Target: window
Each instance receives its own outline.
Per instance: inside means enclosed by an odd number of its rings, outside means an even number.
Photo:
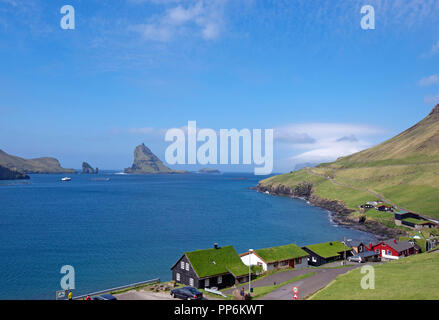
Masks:
[[[302,258],[298,258],[297,260],[297,264],[301,264],[302,262]]]
[[[186,271],[189,271],[189,263],[186,263]]]
[[[209,287],[210,286],[210,282],[209,279],[205,279],[205,287]]]
[[[218,284],[222,284],[222,276],[218,276]]]
[[[316,258],[313,256],[312,258],[312,262],[317,262]]]
[[[388,255],[392,255],[391,251],[389,250],[388,249],[386,254]]]
[[[183,261],[181,261],[181,269],[183,269],[184,271],[185,266],[185,262]]]
[[[190,278],[189,281],[190,286],[194,286],[194,279],[192,278]]]
[[[180,273],[176,273],[176,281],[178,281],[179,283],[180,279]]]
[[[377,254],[379,254],[379,249],[376,249],[375,252]]]

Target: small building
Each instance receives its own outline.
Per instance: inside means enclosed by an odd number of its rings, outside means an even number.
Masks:
[[[381,260],[396,260],[406,256],[413,255],[420,251],[420,248],[412,241],[398,241],[394,239],[384,241],[380,241],[374,244],[370,244],[368,248],[369,251],[373,251],[378,255]]]
[[[384,212],[389,212],[393,211],[393,207],[389,205],[385,204],[381,204],[376,207],[376,210]]]
[[[415,213],[407,211],[401,211],[403,210],[395,212],[394,217],[395,224],[399,226],[405,226],[416,230],[420,230],[426,228],[433,228],[438,227],[436,223],[425,218]]]
[[[352,256],[352,249],[346,245],[338,241],[332,241],[318,244],[308,245],[301,248],[310,254],[308,260],[308,264],[314,266],[318,266],[335,261],[339,260],[343,260],[346,253],[346,257]]]
[[[380,260],[379,255],[379,254],[374,251],[372,251],[364,250],[363,252],[356,254],[361,257],[362,261],[369,262],[376,262]]]
[[[347,240],[346,243],[347,246],[351,248],[352,248],[354,254],[358,254],[363,252],[367,249],[365,249],[365,244],[362,242],[358,240]]]
[[[210,288],[215,287],[219,289],[231,286],[248,281],[249,273],[249,269],[242,262],[239,256],[233,246],[218,247],[215,243],[214,248],[194,251],[184,253],[171,268],[172,272],[172,279],[178,283],[182,283],[197,288]]]
[[[261,266],[264,271],[267,271],[279,268],[302,268],[308,266],[307,257],[308,259],[309,254],[295,244],[289,244],[289,245],[260,249],[255,250],[251,252],[246,252],[240,255],[242,262],[246,265],[256,265]]]

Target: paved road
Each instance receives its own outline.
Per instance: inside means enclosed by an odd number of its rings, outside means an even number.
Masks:
[[[310,271],[317,273],[314,275],[309,277],[284,286],[260,298],[262,300],[292,300],[293,296],[292,288],[295,286],[299,288],[298,298],[303,299],[317,291],[326,286],[339,275],[347,272],[355,268],[359,268],[359,264],[355,266],[333,269],[315,269]]]
[[[266,286],[270,286],[276,284],[282,283],[289,280],[301,275],[314,272],[316,271],[313,269],[298,269],[296,270],[289,270],[280,272],[266,277],[259,280],[252,281],[251,285],[253,289],[254,288]],[[233,294],[233,291],[237,288],[234,288],[224,291],[225,294]],[[245,284],[244,287],[248,291],[248,284]],[[237,286],[238,289],[242,286]]]

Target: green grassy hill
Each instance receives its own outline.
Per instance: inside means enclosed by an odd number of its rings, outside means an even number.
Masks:
[[[349,156],[340,158],[336,162],[322,164],[314,168],[305,168],[299,171],[271,177],[260,182],[260,186],[271,189],[281,187],[293,188],[305,182],[312,184],[312,193],[320,198],[340,201],[344,203],[346,207],[356,211],[358,215],[364,214],[357,207],[365,202],[380,199],[395,206],[432,217],[439,218],[439,105],[438,104],[427,117],[412,127],[391,139],[371,148]],[[367,218],[378,221],[384,224],[392,224],[392,218],[385,215],[374,216],[374,212],[366,212]]]
[[[75,169],[67,169],[62,167],[57,159],[49,157],[45,157],[32,159],[25,159],[15,156],[9,154],[1,150],[0,151],[0,165],[14,171],[22,172],[27,174],[34,173],[75,173]]]
[[[416,300],[439,299],[439,291],[436,286],[439,282],[439,252],[434,253],[427,253],[411,256],[395,261],[385,263],[381,265],[375,265],[375,289],[369,289],[365,290],[361,288],[361,279],[367,274],[362,274],[360,268],[355,269],[343,275],[337,277],[335,281],[310,298],[316,300],[381,300],[385,299],[392,300]]]

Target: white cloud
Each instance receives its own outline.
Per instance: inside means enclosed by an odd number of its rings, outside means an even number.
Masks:
[[[290,151],[295,150],[297,154],[289,158],[291,166],[301,163],[307,162],[318,163],[336,160],[339,156],[345,156],[362,150],[371,146],[371,143],[365,140],[369,137],[378,135],[384,132],[382,129],[368,125],[358,124],[334,123],[304,123],[286,126],[275,129],[275,136],[277,140],[289,146]]]
[[[430,76],[422,78],[419,82],[419,85],[422,86],[427,86],[439,83],[439,75],[435,74]]]
[[[228,0],[213,0],[209,1],[199,0],[197,1],[189,1],[189,4],[179,4],[174,7],[166,9],[163,14],[153,17],[149,23],[136,25],[130,28],[142,34],[143,39],[161,42],[167,42],[178,36],[197,36],[206,40],[210,40],[218,38],[224,28],[224,6]],[[145,1],[137,0],[134,2],[151,2]]]

